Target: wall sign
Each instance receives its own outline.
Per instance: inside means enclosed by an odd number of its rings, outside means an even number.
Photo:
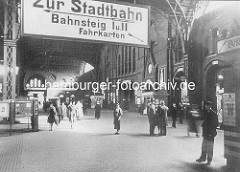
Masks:
[[[0,116],[1,118],[5,118],[9,117],[9,103],[7,102],[0,102]]]
[[[148,46],[149,7],[136,5],[128,5],[109,3],[99,1],[83,0],[23,0],[22,7],[22,20],[23,18],[22,31],[23,35],[32,35],[60,37],[89,40],[97,41],[112,42],[123,44],[135,44],[144,46]]]
[[[217,50],[218,53],[222,53],[237,49],[240,49],[240,35],[239,35],[237,36],[236,36],[222,40],[218,41],[217,44],[217,48],[218,52]]]
[[[235,97],[235,93],[224,93],[223,96],[223,124],[227,126],[236,126],[236,114]]]
[[[0,99],[4,98],[3,97],[3,84],[4,83],[0,82]]]
[[[18,117],[29,117],[33,115],[33,102],[31,101],[16,101],[15,104],[15,115],[16,119]]]

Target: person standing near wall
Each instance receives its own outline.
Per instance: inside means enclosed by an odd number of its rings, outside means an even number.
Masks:
[[[205,103],[205,107],[203,115],[204,119],[203,124],[202,122],[203,134],[202,132],[203,137],[202,148],[202,152],[200,158],[195,161],[200,162],[205,162],[207,157],[207,165],[210,165],[212,160],[213,154],[214,138],[217,134],[216,128],[218,127],[218,117],[216,113],[211,108],[212,102],[208,101],[206,102]]]

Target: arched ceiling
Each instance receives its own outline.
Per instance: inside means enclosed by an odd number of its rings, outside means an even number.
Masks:
[[[174,22],[177,22],[175,21],[177,18],[177,21],[180,25],[181,26],[187,23],[191,22],[193,13],[195,9],[197,4],[200,0],[119,0],[119,1],[135,3],[136,4],[140,4],[149,6],[153,9],[157,9],[164,13],[168,18]],[[113,2],[115,0],[106,0],[109,2]]]
[[[97,43],[80,42],[80,41],[65,40],[49,39],[29,37],[22,37],[19,41],[20,43],[21,61],[26,69],[53,69],[62,70],[66,69],[73,70],[79,70],[80,64],[81,66],[82,61],[89,63],[95,67],[98,62],[98,58],[102,48],[103,44]]]

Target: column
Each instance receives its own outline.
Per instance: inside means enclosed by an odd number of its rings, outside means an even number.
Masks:
[[[14,0],[6,0],[4,5],[4,67],[5,71],[3,81],[3,98],[6,99],[15,99],[16,95],[16,48],[16,44],[17,32],[15,28],[15,21],[17,10],[16,1]]]

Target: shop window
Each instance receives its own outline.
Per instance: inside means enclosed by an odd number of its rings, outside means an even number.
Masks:
[[[135,72],[136,66],[136,50],[137,49],[133,48],[133,59],[132,57],[133,63],[133,67],[132,71]]]
[[[130,46],[129,48],[129,73],[131,73],[131,69],[132,63],[131,65],[132,61],[131,63],[132,53],[131,55],[132,51],[130,50],[132,50]]]
[[[128,48],[130,47],[125,47],[125,64],[124,62],[125,66],[125,74],[129,73],[128,72]]]
[[[118,76],[120,76],[121,72],[121,56],[119,54],[118,59]]]
[[[122,73],[121,73],[123,76],[124,72],[124,47],[122,45],[122,65],[121,63],[122,69]]]
[[[158,74],[159,77],[159,81],[158,79],[159,83],[161,83],[165,82],[165,68],[160,68],[159,71],[159,76]]]

